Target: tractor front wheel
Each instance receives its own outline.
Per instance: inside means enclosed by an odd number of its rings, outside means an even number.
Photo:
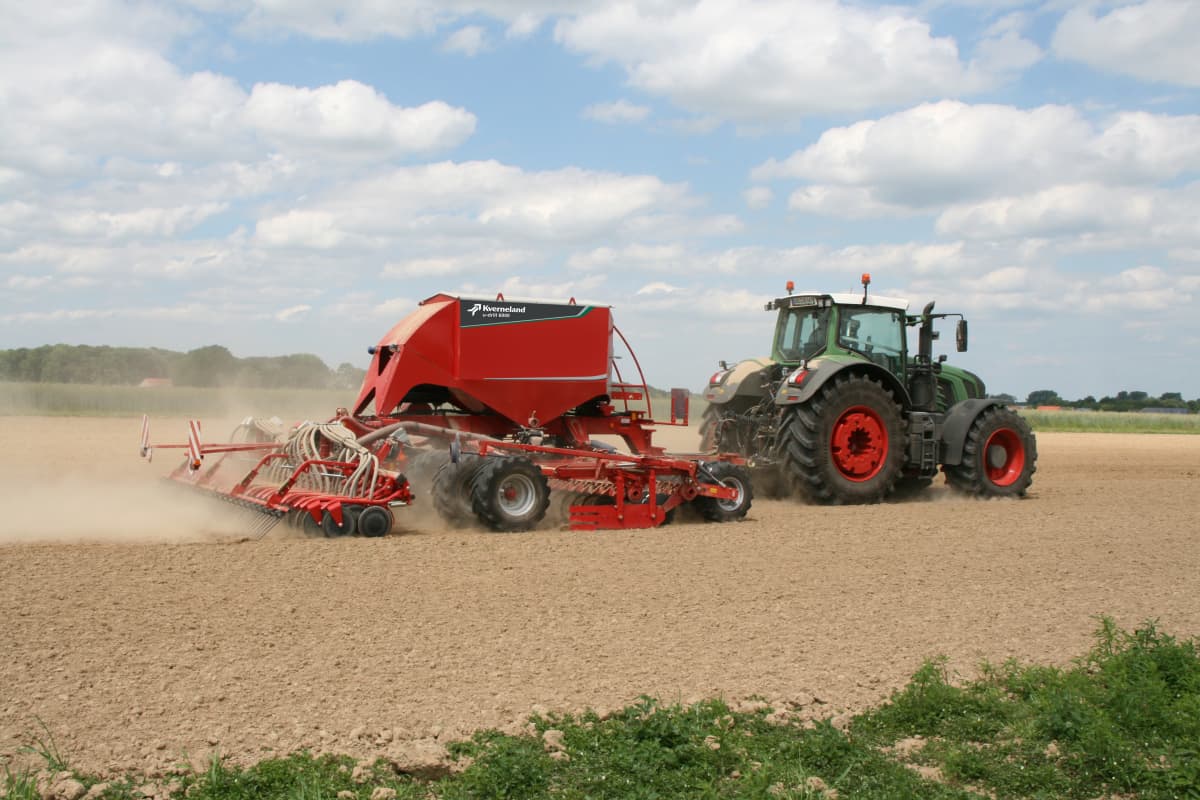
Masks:
[[[708,475],[721,485],[736,490],[736,497],[728,499],[699,496],[693,502],[693,506],[702,517],[709,521],[724,522],[740,520],[746,516],[752,504],[753,492],[749,471],[743,467],[726,462],[716,462],[707,465]]]
[[[1026,421],[1011,409],[1003,407],[991,407],[980,413],[969,429],[964,443],[961,464],[944,466],[948,484],[961,492],[980,497],[1019,497],[1025,495],[1036,469],[1037,452],[1034,434]]]
[[[861,504],[882,502],[896,481],[903,465],[904,447],[900,410],[891,392],[870,377],[863,375],[838,375],[823,385],[808,402],[788,408],[782,428],[779,455],[784,474],[794,490],[821,504]]]
[[[525,457],[495,457],[486,459],[475,473],[471,486],[470,495],[473,512],[490,529],[502,532],[531,530],[545,516],[549,503],[549,490],[548,481],[538,466]]]

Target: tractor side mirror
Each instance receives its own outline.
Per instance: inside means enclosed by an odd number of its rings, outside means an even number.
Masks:
[[[958,352],[965,352],[968,348],[968,325],[966,319],[960,319],[957,324],[956,329],[956,347]]]

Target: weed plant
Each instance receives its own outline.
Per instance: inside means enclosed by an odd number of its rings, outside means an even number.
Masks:
[[[203,800],[379,798],[457,800],[488,798],[636,799],[683,798],[1038,798],[1200,798],[1200,664],[1195,641],[1179,641],[1149,623],[1129,633],[1102,617],[1091,650],[1068,668],[985,664],[979,679],[955,686],[942,659],[930,659],[918,669],[906,687],[876,709],[855,717],[845,732],[826,720],[808,724],[775,721],[768,709],[738,713],[716,698],[690,706],[664,705],[648,697],[612,715],[537,715],[521,736],[485,731],[448,747],[460,770],[432,782],[402,775],[382,760],[357,777],[350,758],[299,753],[242,768],[214,758],[205,770],[190,770],[171,785],[170,796]],[[40,797],[32,775],[4,771],[0,795],[22,800]],[[54,770],[67,767],[47,731],[31,748]],[[137,797],[138,778],[130,776],[108,784],[101,797],[118,800]],[[76,776],[86,787],[96,784],[95,777]]]
[[[982,679],[959,688],[948,683],[943,662],[927,661],[904,690],[879,709],[855,719],[853,736],[881,748],[919,736],[926,744],[916,757],[917,762],[938,767],[950,783],[983,786],[997,797],[1086,798],[1117,795],[1144,798],[1200,798],[1200,665],[1194,640],[1181,642],[1148,624],[1130,633],[1119,630],[1110,619],[1102,618],[1093,649],[1068,669],[1019,665],[1009,661],[997,668],[985,666]]]

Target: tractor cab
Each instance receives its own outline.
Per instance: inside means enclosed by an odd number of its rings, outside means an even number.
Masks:
[[[861,297],[851,294],[791,294],[793,283],[788,281],[789,296],[776,299],[767,304],[767,310],[779,310],[771,360],[793,367],[822,356],[856,358],[873,362],[897,376],[905,374],[907,300],[882,297],[868,298],[865,291]]]
[[[771,301],[765,308],[778,311],[771,360],[787,368],[806,367],[810,361],[825,359],[843,364],[855,361],[866,361],[878,366],[903,386],[915,410],[941,410],[956,401],[983,395],[982,381],[969,373],[944,365],[946,356],[932,357],[932,345],[940,336],[934,328],[934,321],[950,316],[959,317],[956,330],[957,351],[967,350],[967,322],[957,314],[934,314],[931,301],[918,316],[907,314],[908,300],[869,295],[870,274],[862,274],[863,295],[844,293],[793,293],[794,285],[790,280],[787,285],[788,295]],[[907,328],[917,328],[917,348],[909,353]]]

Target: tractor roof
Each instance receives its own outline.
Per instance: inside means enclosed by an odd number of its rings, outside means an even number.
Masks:
[[[834,303],[840,305],[864,305],[862,295],[855,293],[839,293],[817,292],[800,292],[775,300],[774,307],[789,307],[795,298],[804,297],[829,298]],[[900,298],[887,297],[879,295],[868,295],[865,305],[869,306],[889,308],[907,312],[909,304],[908,300]]]

